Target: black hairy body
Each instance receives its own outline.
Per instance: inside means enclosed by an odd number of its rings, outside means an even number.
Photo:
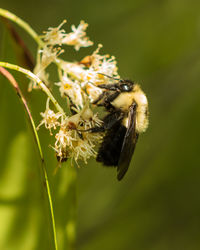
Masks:
[[[98,162],[102,162],[105,166],[112,166],[117,167],[118,165],[119,160],[123,143],[125,134],[126,134],[126,127],[121,124],[121,119],[116,121],[115,120],[115,124],[111,126],[111,128],[107,130],[102,143],[99,149],[98,154],[96,159]],[[104,122],[104,124],[108,122],[108,117],[105,117]]]

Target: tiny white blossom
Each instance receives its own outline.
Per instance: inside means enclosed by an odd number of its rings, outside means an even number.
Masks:
[[[87,47],[93,45],[93,42],[88,39],[90,38],[86,37],[86,33],[85,31],[89,25],[82,20],[78,26],[77,28],[73,25],[71,26],[72,30],[72,32],[68,34],[67,33],[64,39],[63,37],[62,43],[65,44],[74,46],[75,50],[79,51],[80,47]]]
[[[102,89],[97,87],[93,84],[92,84],[89,82],[87,83],[85,88],[88,95],[91,103],[98,99],[99,97],[103,92],[103,90]]]
[[[81,123],[83,127],[84,125],[84,130],[90,129],[90,128],[94,127],[98,126],[97,127],[101,126],[103,122],[98,118],[98,113],[94,114],[92,110],[89,107],[89,103],[86,103],[83,109],[73,109],[78,113],[70,118],[71,119],[73,117],[77,117],[76,120],[72,121],[75,122],[78,126],[78,119],[80,124]]]
[[[46,128],[50,130],[50,134],[52,134],[51,131],[52,128],[55,129],[58,127],[56,126],[60,126],[60,122],[58,121],[59,119],[62,115],[60,112],[55,113],[54,111],[49,108],[49,97],[47,100],[46,109],[44,113],[40,113],[43,118],[39,125],[38,125],[37,129],[38,129],[44,124]]]
[[[107,75],[111,77],[119,77],[118,72],[117,63],[114,56],[104,55],[100,55],[99,52],[100,48],[102,48],[102,46],[103,45],[99,44],[97,49],[93,52],[92,57],[93,58],[92,61],[90,68],[91,68],[97,72]]]
[[[73,138],[71,134],[72,131],[66,129],[66,126],[62,125],[64,124],[61,124],[59,132],[55,135],[56,140],[55,143],[55,147],[52,147],[56,152],[57,159],[61,162],[65,161],[69,156],[70,158],[69,152],[67,147],[70,143],[72,145]]]
[[[61,50],[60,47],[54,48],[56,47],[49,46],[45,46],[44,48],[40,50],[41,55],[40,60],[40,64],[42,69],[44,69],[50,64],[55,61],[56,61],[57,57],[62,53],[65,51],[63,50]]]
[[[95,150],[94,149],[94,145],[89,144],[88,141],[80,139],[74,144],[74,145],[73,149],[71,153],[72,159],[73,157],[77,164],[78,159],[79,160],[83,160],[87,165],[87,160],[91,157],[96,157],[97,154]]]
[[[80,81],[83,81],[86,73],[84,68],[83,66],[76,63],[73,63],[67,62],[63,60],[59,59],[59,64],[62,70],[67,74],[71,76],[71,78],[74,78]]]
[[[66,123],[62,124],[59,131],[56,135],[55,137],[56,139],[55,145],[57,149],[58,148],[61,147],[61,148],[72,147],[72,142],[76,140],[74,137],[73,132],[75,131],[70,130],[66,125]]]
[[[64,20],[59,26],[55,28],[50,27],[49,26],[48,31],[44,32],[45,34],[46,35],[42,36],[43,39],[47,45],[62,45],[63,39],[65,38],[66,34],[65,30],[60,28],[68,21]]]
[[[67,96],[74,102],[72,103],[81,107],[83,107],[83,92],[77,80],[73,81],[70,79],[65,75],[64,75],[62,76],[61,77],[61,82],[55,83],[60,87],[59,89],[62,97]]]
[[[78,160],[82,160],[86,163],[89,158],[93,156],[94,158],[96,155],[95,146],[99,143],[102,137],[99,133],[93,133],[89,131],[80,133],[81,131],[92,128],[94,126],[100,126],[102,122],[98,119],[97,115],[94,116],[92,111],[86,105],[82,110],[75,109],[78,113],[70,117],[67,117],[62,123],[59,131],[56,135],[56,140],[54,150],[56,151],[57,155],[62,162],[65,157],[67,152],[68,157],[74,159],[78,165]]]
[[[68,74],[71,78],[75,78],[79,81],[82,88],[88,87],[89,89],[91,86],[91,84],[98,86],[100,84],[105,84],[110,83],[110,77],[120,78],[119,77],[117,70],[118,72],[118,69],[116,65],[117,63],[115,59],[115,57],[107,55],[102,55],[98,54],[100,49],[103,46],[100,44],[96,50],[91,55],[84,58],[78,63],[71,63],[61,60],[59,60],[60,65],[63,71]],[[102,90],[95,90],[97,96],[97,92],[102,92]],[[90,84],[88,86],[88,83],[92,83]]]
[[[60,67],[62,68],[63,72],[64,72],[70,76],[71,78],[76,79],[80,82],[81,87],[84,88],[85,86],[89,81],[95,84],[105,83],[104,82],[105,80],[106,79],[91,67],[89,69],[85,69],[83,65],[76,63],[72,63],[66,62],[62,60],[59,60]]]
[[[48,66],[53,62],[56,61],[57,57],[64,51],[59,48],[54,48],[51,46],[44,46],[44,48],[39,50],[37,56],[37,62],[33,72],[36,76],[48,86],[49,84],[49,79],[48,81],[49,74],[45,71]],[[35,81],[31,81],[29,84],[28,91],[32,91],[32,89],[36,89],[40,87],[38,85]]]
[[[92,110],[89,107],[87,103],[84,108],[79,112],[81,124],[80,130],[83,130],[88,131],[82,134],[84,140],[88,142],[90,146],[95,147],[99,142],[100,144],[102,137],[103,139],[102,133],[93,133],[93,132],[89,130],[96,127],[101,127],[103,123],[98,117],[98,113],[94,114]]]
[[[90,109],[91,113],[91,116],[85,120],[85,124],[83,125],[85,125],[85,129],[89,129],[91,128],[103,126],[101,125],[103,124],[102,119],[101,121],[98,117],[98,113],[94,114]],[[85,117],[85,113],[83,117],[83,118]]]
[[[118,69],[116,65],[116,61],[114,56],[113,56],[109,58],[104,57],[101,63],[96,67],[95,66],[96,71],[99,71],[97,72],[113,77],[117,77],[115,76],[119,77],[117,71]]]

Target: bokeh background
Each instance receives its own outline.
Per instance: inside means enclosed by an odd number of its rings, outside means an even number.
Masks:
[[[82,19],[89,23],[88,34],[95,44],[103,43],[102,55],[108,53],[116,56],[121,77],[132,79],[139,82],[149,99],[150,113],[150,125],[146,133],[140,136],[130,168],[123,181],[117,182],[115,169],[106,169],[92,160],[77,170],[77,184],[75,197],[73,180],[76,174],[72,169],[64,165],[54,177],[53,172],[57,165],[53,151],[49,146],[51,139],[45,128],[39,131],[51,186],[55,212],[59,249],[72,249],[66,239],[66,234],[70,232],[70,218],[77,217],[77,228],[76,249],[81,250],[194,250],[200,249],[200,157],[199,150],[200,132],[200,0],[105,0],[99,1],[37,0],[33,1],[1,0],[0,7],[7,9],[28,22],[39,34],[50,26],[55,27],[64,19],[68,19],[68,25],[77,24]],[[48,224],[44,199],[42,192],[39,169],[39,159],[30,128],[26,121],[23,108],[13,90],[6,80],[0,77],[0,216],[0,250],[37,249],[53,249],[50,228]],[[20,74],[15,74],[29,102],[36,124],[40,121],[39,113],[45,109],[45,96],[37,91],[30,94],[26,93],[27,82]],[[17,57],[14,52],[14,45],[1,22],[0,31],[0,60],[6,60],[13,63],[17,63]],[[66,58],[70,60],[78,60],[94,50],[94,48],[83,48],[77,53],[70,49]],[[15,26],[33,54],[36,50],[36,45],[22,30]],[[77,211],[73,210],[77,205]]]

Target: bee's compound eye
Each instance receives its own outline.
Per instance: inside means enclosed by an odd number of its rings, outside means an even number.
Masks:
[[[126,84],[124,84],[120,86],[122,91],[127,92],[125,91],[130,91],[130,86]]]

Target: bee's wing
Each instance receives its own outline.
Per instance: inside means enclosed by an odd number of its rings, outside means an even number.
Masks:
[[[117,179],[120,180],[123,178],[128,169],[132,156],[134,152],[135,146],[137,142],[138,136],[135,129],[136,123],[136,105],[134,102],[133,105],[130,107],[128,115],[128,125],[126,133],[124,139],[120,155],[117,171],[118,172]]]

